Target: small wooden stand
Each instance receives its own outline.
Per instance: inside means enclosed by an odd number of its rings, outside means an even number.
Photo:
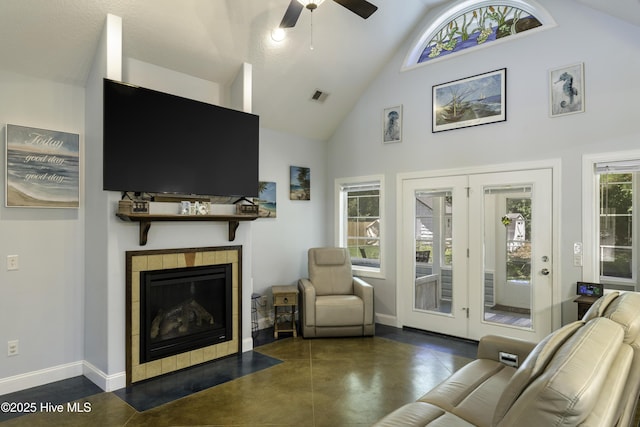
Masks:
[[[297,332],[295,318],[298,296],[298,290],[296,285],[288,285],[284,286],[272,286],[274,313],[274,338],[277,339],[280,332],[293,332],[293,337],[297,337]],[[290,315],[292,320],[279,322],[281,321],[279,320],[286,315]],[[279,311],[277,307],[283,307],[285,311]]]
[[[586,296],[582,295],[573,300],[578,304],[578,319],[580,319],[584,316],[591,306],[599,297]]]

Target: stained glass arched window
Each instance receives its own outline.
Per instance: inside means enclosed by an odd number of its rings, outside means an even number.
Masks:
[[[404,68],[409,68],[481,47],[527,34],[531,34],[536,30],[555,26],[555,22],[547,12],[532,1],[515,0],[493,1],[462,0],[455,3],[433,20],[419,39],[407,56]]]

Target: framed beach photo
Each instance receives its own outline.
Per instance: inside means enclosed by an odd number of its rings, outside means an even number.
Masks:
[[[310,168],[306,167],[290,166],[290,200],[310,200]]]
[[[73,208],[79,208],[79,135],[71,133],[7,124],[5,129],[6,135],[6,180],[5,207]]]
[[[506,121],[506,68],[461,79],[446,83],[433,86],[432,95],[433,104],[432,109],[432,133],[498,122]]]
[[[583,63],[579,63],[551,70],[549,74],[550,104],[550,117],[557,117],[572,114],[581,113],[585,111],[584,93],[584,67]]]
[[[383,143],[387,144],[401,142],[402,138],[402,105],[383,109]]]
[[[253,202],[258,205],[258,217],[263,218],[276,218],[277,210],[276,183],[274,182],[260,181],[258,189],[259,193],[258,197],[253,199]]]

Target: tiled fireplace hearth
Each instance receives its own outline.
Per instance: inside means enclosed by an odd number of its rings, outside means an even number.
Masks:
[[[241,309],[241,264],[242,246],[226,246],[126,252],[126,376],[127,385],[206,362],[240,353]],[[141,345],[164,336],[167,344],[174,342],[176,336],[190,335],[190,329],[196,342],[195,347],[182,350],[183,344],[178,345],[176,354],[149,356]],[[143,300],[153,293],[162,294],[168,291],[158,285],[158,277],[169,285],[165,288],[178,290],[174,301],[169,298],[160,311],[156,308],[151,309]],[[172,278],[184,271],[191,275],[194,270],[207,272],[203,279],[189,277],[182,283]],[[201,330],[210,326],[223,332],[215,332],[212,337],[203,339]],[[227,295],[230,290],[231,295],[228,305],[221,301],[208,301],[212,296],[215,300],[219,294]],[[207,286],[217,286],[220,290],[208,290]],[[230,271],[230,287],[227,277]]]

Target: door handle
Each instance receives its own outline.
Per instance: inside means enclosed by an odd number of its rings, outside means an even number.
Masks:
[[[550,273],[550,272],[547,268],[544,268],[541,270],[541,274],[546,276],[547,275],[551,274]]]

